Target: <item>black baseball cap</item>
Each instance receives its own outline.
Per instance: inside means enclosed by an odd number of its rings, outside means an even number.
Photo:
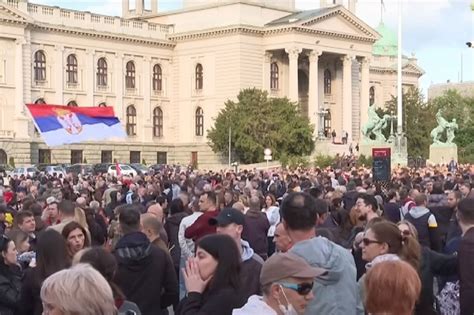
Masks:
[[[213,226],[217,225],[220,226],[226,226],[232,223],[234,223],[238,225],[245,225],[245,218],[244,214],[240,211],[234,208],[224,208],[218,215],[217,217],[208,219],[209,224]]]

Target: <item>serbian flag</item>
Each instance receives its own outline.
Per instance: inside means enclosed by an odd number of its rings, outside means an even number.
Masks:
[[[121,125],[119,120],[114,114],[113,107],[77,107],[54,105],[48,105],[28,104],[26,105],[32,116],[35,125],[48,146],[57,146],[67,144],[118,138],[125,138],[126,135]]]

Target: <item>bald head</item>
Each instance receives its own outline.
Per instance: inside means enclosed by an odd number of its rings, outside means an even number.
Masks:
[[[254,195],[250,197],[249,202],[249,206],[250,210],[253,210],[260,211],[260,200],[258,196]]]
[[[163,222],[164,214],[162,206],[158,203],[157,203],[155,204],[154,204],[149,207],[148,206],[147,214],[150,214],[154,216],[160,221],[158,222]]]
[[[76,200],[76,205],[81,208],[84,208],[86,205],[86,199],[83,197],[78,197]]]

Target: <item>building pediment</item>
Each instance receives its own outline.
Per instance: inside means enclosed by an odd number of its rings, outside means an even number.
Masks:
[[[266,24],[266,27],[270,28],[281,27],[295,27],[300,30],[305,29],[309,31],[322,33],[368,40],[376,42],[375,41],[381,37],[376,31],[341,5],[332,7],[298,12],[284,17]]]
[[[12,23],[26,24],[34,22],[33,21],[33,19],[24,13],[10,6],[0,3],[0,21],[4,21]]]

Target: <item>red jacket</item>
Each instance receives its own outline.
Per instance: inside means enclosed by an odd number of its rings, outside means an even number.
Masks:
[[[203,237],[207,235],[216,233],[216,226],[211,226],[208,221],[212,218],[217,217],[219,210],[215,210],[213,211],[209,211],[205,212],[190,226],[185,230],[185,237],[189,239],[196,241]]]

